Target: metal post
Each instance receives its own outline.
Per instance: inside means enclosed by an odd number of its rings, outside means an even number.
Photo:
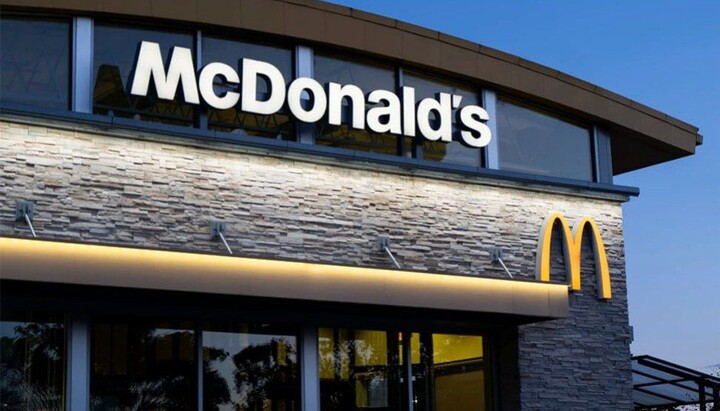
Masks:
[[[229,253],[230,254],[232,255],[233,253],[227,242],[223,233],[221,232],[218,233],[218,234],[226,248]]]
[[[399,263],[397,261],[392,253],[386,245],[384,248],[384,249],[388,255],[389,255],[393,262],[395,266],[399,269],[401,269],[401,267]]]
[[[595,171],[595,181],[605,184],[612,184],[613,180],[611,141],[610,136],[608,132],[602,128],[594,127],[593,132]]]
[[[319,411],[320,405],[319,376],[318,330],[314,327],[307,327],[303,329],[300,341],[301,388],[301,395],[302,411]]]
[[[314,53],[312,47],[302,46],[297,46],[295,50],[295,78],[303,77],[314,78]],[[301,143],[310,144],[314,144],[314,138],[315,128],[314,124],[307,124],[296,120],[297,130],[297,141]],[[309,99],[309,94],[304,90],[302,97],[304,99]]]
[[[490,90],[485,89],[482,93],[483,107],[488,112],[489,118],[487,124],[491,131],[491,139],[489,145],[485,148],[486,160],[485,167],[491,169],[499,169],[499,145],[497,128],[497,97],[495,92]]]
[[[90,326],[87,318],[72,315],[67,323],[68,328],[67,367],[67,386],[66,409],[74,411],[88,411],[90,403],[89,389],[90,385],[89,377],[90,373]]]
[[[73,43],[72,78],[72,110],[76,112],[85,113],[92,113],[93,59],[93,19],[86,17],[76,17],[73,21]]]
[[[24,215],[24,218],[30,230],[33,237],[36,238],[37,236],[32,224],[30,218],[26,212]]]
[[[406,373],[407,389],[408,411],[413,411],[415,407],[414,400],[413,384],[412,355],[412,344],[411,346],[412,333],[408,332],[403,332],[403,357],[406,363]]]
[[[202,329],[198,326],[195,330],[196,350],[197,372],[197,411],[203,411],[204,403],[203,390],[204,392],[204,366],[203,343],[203,336]]]

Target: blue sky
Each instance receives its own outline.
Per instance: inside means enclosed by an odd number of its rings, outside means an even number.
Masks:
[[[399,19],[487,45],[557,69],[608,89],[698,126],[706,140],[694,156],[616,177],[615,183],[640,187],[641,195],[623,206],[631,325],[635,331],[633,354],[651,354],[692,367],[700,367],[720,363],[720,191],[720,15],[720,1],[623,1],[619,0],[553,1],[438,1],[404,0],[382,1],[332,0],[336,3]]]

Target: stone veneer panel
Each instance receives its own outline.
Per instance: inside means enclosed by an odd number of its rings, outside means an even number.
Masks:
[[[629,340],[621,206],[617,201],[400,174],[245,153],[213,150],[162,142],[132,139],[0,120],[0,235],[28,236],[27,226],[14,221],[15,200],[32,200],[36,206],[34,226],[41,238],[223,253],[222,245],[209,239],[210,220],[226,221],[229,244],[239,254],[378,267],[392,267],[388,258],[375,252],[376,235],[389,234],[392,248],[403,268],[439,272],[504,277],[502,269],[488,261],[491,248],[503,247],[508,267],[515,277],[533,278],[538,233],[546,216],[553,211],[564,212],[571,222],[586,214],[598,221],[608,253],[612,279],[613,300],[597,300],[590,246],[586,242],[583,263],[583,292],[570,295],[570,318],[519,327],[520,402],[524,410],[632,409]],[[555,252],[554,267],[562,257]]]

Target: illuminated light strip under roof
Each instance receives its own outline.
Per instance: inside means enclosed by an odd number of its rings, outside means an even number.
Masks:
[[[331,302],[504,314],[542,318],[563,318],[568,316],[568,285],[525,281],[371,268],[193,253],[27,239],[0,237],[0,278],[7,280],[18,280],[208,293]]]

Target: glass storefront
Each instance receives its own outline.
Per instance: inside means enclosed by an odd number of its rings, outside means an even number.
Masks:
[[[418,411],[447,411],[454,410],[485,411],[490,409],[488,391],[487,366],[484,357],[482,336],[421,333],[408,333],[362,330],[321,328],[318,333],[321,410],[409,410],[408,399],[412,396],[412,409]],[[412,381],[412,387],[407,387],[407,381]],[[413,365],[407,364],[408,357]],[[407,379],[408,371],[413,374]]]
[[[187,321],[162,319],[108,317],[92,319],[89,324],[89,408],[94,411],[166,411],[202,409],[206,411],[298,411],[302,408],[300,339],[296,327],[275,324],[229,321]],[[481,336],[399,332],[395,331],[339,328],[319,328],[317,336],[319,404],[322,411],[368,410],[401,411],[489,410],[488,377]],[[2,371],[0,384],[3,410],[52,411],[65,409],[70,382],[66,381],[69,354],[66,355],[70,332],[63,314],[2,310]]]

